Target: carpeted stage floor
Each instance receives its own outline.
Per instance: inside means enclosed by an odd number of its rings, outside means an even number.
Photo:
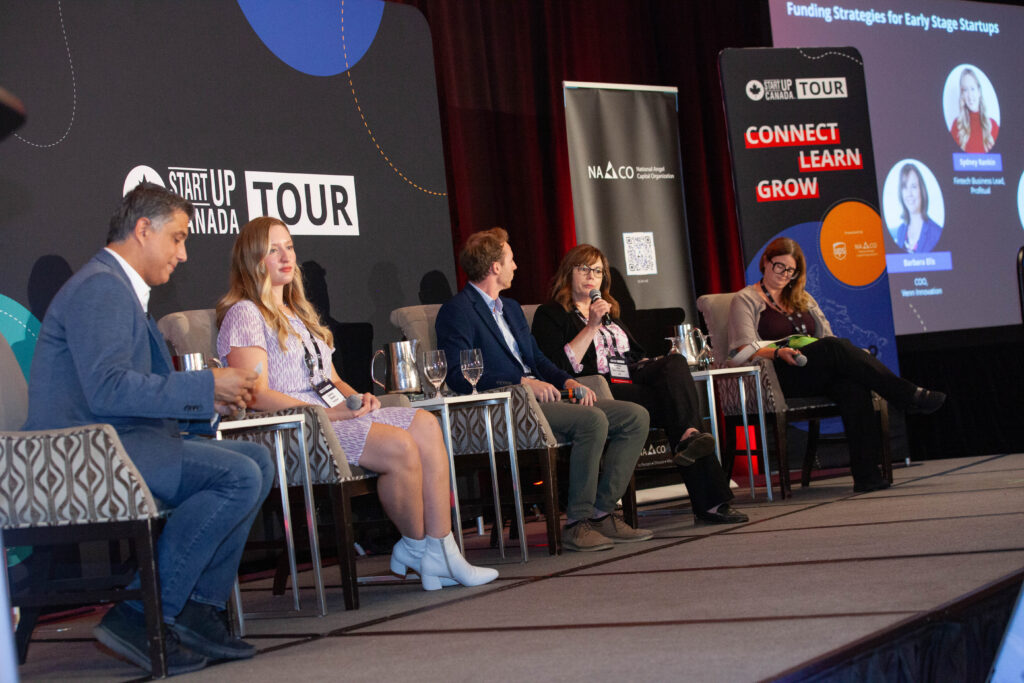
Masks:
[[[493,584],[475,589],[457,587],[427,594],[416,584],[364,585],[360,611],[343,611],[335,567],[327,567],[328,616],[249,620],[249,638],[262,650],[252,661],[217,664],[182,680],[203,681],[323,681],[632,680],[741,681],[769,679],[910,621],[1024,569],[1024,454],[918,462],[895,472],[896,485],[887,491],[854,495],[849,477],[815,482],[786,501],[765,502],[763,489],[753,502],[741,486],[736,504],[752,517],[744,526],[695,526],[686,506],[656,506],[643,509],[642,524],[657,531],[653,541],[616,546],[614,551],[547,556],[545,547],[532,547],[529,563],[520,565],[516,546],[502,562],[482,537],[467,536],[472,562],[500,566],[501,578]],[[102,652],[89,631],[100,616],[94,612],[38,626],[21,674],[24,680],[138,680],[142,671]],[[243,585],[246,610],[286,608],[291,598],[272,598],[264,580]],[[361,559],[360,575],[386,572],[386,557]],[[536,522],[529,526],[531,542],[544,543],[543,526]],[[312,606],[312,592],[303,591],[304,606]]]

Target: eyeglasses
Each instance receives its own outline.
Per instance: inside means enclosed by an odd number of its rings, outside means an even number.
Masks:
[[[788,267],[783,262],[771,262],[773,272],[778,275],[784,276],[790,279],[795,279],[799,274],[799,269]]]
[[[582,275],[587,276],[592,273],[598,277],[602,277],[605,270],[601,267],[592,267],[585,265],[575,265],[576,270],[582,274]]]

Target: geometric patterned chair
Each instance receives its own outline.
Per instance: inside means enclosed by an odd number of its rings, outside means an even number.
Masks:
[[[491,391],[511,391],[512,420],[516,430],[515,441],[517,456],[520,462],[534,462],[540,469],[542,480],[542,506],[546,520],[549,554],[561,553],[561,529],[559,518],[557,475],[557,457],[560,449],[566,450],[570,443],[558,443],[530,387],[521,384],[496,388]],[[500,405],[462,409],[451,412],[451,431],[455,456],[476,455],[487,453],[485,410],[490,410],[494,434],[496,452],[508,452],[508,442],[504,417]],[[403,307],[393,310],[390,315],[390,322],[409,340],[420,340],[417,348],[420,352],[436,348],[435,320],[441,305],[434,304]],[[601,398],[611,398],[611,393],[602,375],[577,378]],[[636,524],[635,488],[632,479],[629,490],[623,497],[624,514],[629,522]],[[537,305],[522,305],[527,323],[531,324]]]
[[[322,407],[310,405],[284,409],[267,413],[247,413],[244,420],[269,415],[303,415],[305,437],[314,494],[326,492],[331,497],[342,587],[346,609],[358,609],[358,582],[351,505],[352,497],[376,493],[377,473],[350,465]],[[161,318],[158,324],[174,354],[199,353],[215,358],[217,329],[214,308],[171,313]],[[282,436],[289,488],[303,486],[303,478],[297,430],[284,430]],[[234,430],[223,434],[225,438],[255,441],[274,449],[274,433],[265,431]],[[382,397],[382,403],[400,404],[405,397]],[[279,582],[275,589],[283,590],[283,584]]]
[[[768,421],[775,440],[775,455],[778,463],[780,497],[785,498],[792,495],[787,453],[787,427],[790,422],[808,421],[807,445],[802,466],[801,483],[804,488],[809,485],[811,472],[814,466],[820,419],[840,416],[838,406],[826,396],[787,398],[782,392],[772,360],[754,357],[746,365],[759,364],[765,412],[774,418]],[[728,325],[729,311],[734,293],[707,294],[697,298],[697,305],[706,322],[715,358],[713,368],[733,367],[728,364]],[[716,378],[716,401],[726,418],[742,414],[737,381],[732,377]],[[882,474],[891,484],[892,473],[887,402],[873,393],[874,408],[879,417],[882,433]],[[748,398],[754,395],[753,377],[743,377]],[[771,486],[770,473],[765,473],[767,487]]]
[[[494,390],[512,392],[511,407],[517,457],[521,463],[535,463],[540,470],[543,483],[541,494],[550,554],[561,553],[561,529],[559,521],[557,478],[557,455],[559,446],[530,386],[514,385]],[[488,452],[485,410],[489,410],[494,431],[495,451],[508,453],[508,440],[503,411],[500,405],[455,410],[450,413],[452,441],[456,456],[477,456]],[[437,348],[435,323],[440,304],[401,307],[390,312],[390,322],[409,340],[418,340],[418,353]]]
[[[376,494],[377,473],[349,464],[323,406],[308,405],[265,413],[247,413],[244,420],[270,415],[304,415],[304,431],[314,494],[327,493],[331,498],[340,577],[346,610],[359,609],[355,541],[351,503],[352,498],[363,495]],[[297,430],[281,431],[289,488],[302,486],[304,478]],[[262,443],[274,452],[274,434],[266,431],[248,431],[241,429],[225,433],[225,437]]]
[[[102,424],[36,431],[18,431],[27,416],[27,384],[7,341],[0,335],[0,525],[6,546],[51,546],[99,540],[131,541],[142,586],[135,590],[105,586],[98,588],[94,579],[51,580],[45,568],[11,596],[12,605],[22,607],[22,618],[16,634],[20,661],[24,662],[28,644],[40,607],[135,599],[143,601],[153,677],[167,676],[163,618],[155,550],[160,518],[156,501],[110,425]]]

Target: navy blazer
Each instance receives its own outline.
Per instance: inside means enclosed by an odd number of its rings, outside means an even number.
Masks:
[[[63,286],[50,304],[41,327],[30,374],[28,418],[24,430],[59,428],[96,423],[109,423],[116,429],[129,456],[149,483],[152,477],[165,477],[164,484],[173,487],[180,478],[180,419],[196,431],[210,432],[210,420],[215,415],[213,374],[209,371],[174,372],[165,340],[152,318],[144,312],[125,271],[113,255],[102,249]]]
[[[447,382],[449,387],[461,393],[470,393],[472,388],[462,375],[459,365],[461,349],[481,348],[484,362],[484,372],[477,386],[481,391],[509,384],[519,384],[524,374],[521,366],[510,349],[488,306],[475,288],[469,284],[440,308],[435,324],[438,348],[444,350],[448,364]],[[519,347],[523,360],[534,376],[561,389],[571,376],[559,368],[542,353],[532,335],[520,305],[514,299],[499,297],[503,307],[503,314]]]
[[[941,236],[942,232],[942,228],[929,218],[925,218],[923,222],[922,231],[919,237],[917,247],[913,253],[928,253],[933,251]],[[906,249],[905,245],[909,228],[907,223],[903,222],[898,228],[896,238],[897,243],[900,248]]]

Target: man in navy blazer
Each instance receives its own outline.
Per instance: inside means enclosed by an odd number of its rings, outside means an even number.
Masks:
[[[266,447],[248,442],[182,438],[181,431],[211,434],[219,414],[229,414],[250,400],[256,374],[231,368],[174,373],[164,338],[147,312],[150,288],[166,282],[177,265],[186,259],[185,242],[193,209],[191,203],[157,185],[142,183],[126,195],[110,224],[106,248],[99,252],[61,288],[49,307],[40,330],[29,382],[29,415],[24,429],[48,429],[95,423],[110,423],[154,496],[173,509],[159,539],[157,549],[164,620],[168,625],[167,652],[169,673],[182,673],[204,667],[208,659],[250,658],[255,651],[251,645],[230,635],[224,613],[252,521],[273,482],[274,466]],[[102,643],[143,668],[150,668],[144,616],[139,602],[127,600],[110,610],[93,632]]]
[[[510,286],[516,267],[506,231],[498,228],[471,234],[460,253],[460,263],[471,283],[441,307],[435,323],[438,345],[453,366],[463,349],[480,348],[484,361],[484,372],[477,386],[484,390],[508,384],[522,384],[530,386],[557,439],[572,442],[566,528],[563,535],[563,546],[574,551],[610,550],[613,544],[651,539],[653,532],[628,526],[620,514],[614,513],[616,503],[625,491],[648,434],[650,414],[636,403],[612,400],[597,400],[592,392],[556,366],[539,349],[518,302],[498,295]],[[459,372],[448,372],[447,383],[454,390],[469,394],[470,386]],[[560,389],[582,391],[584,397],[567,402],[560,401]]]

